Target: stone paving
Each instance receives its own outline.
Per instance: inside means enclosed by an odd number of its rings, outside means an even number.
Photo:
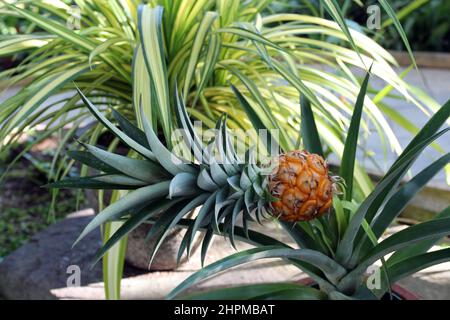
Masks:
[[[426,92],[441,105],[450,100],[450,70],[428,69],[420,69],[422,76],[415,70],[411,71],[404,79],[408,84],[415,86]],[[420,128],[427,122],[428,118],[425,114],[414,105],[403,100],[387,99],[385,103],[389,105],[419,128]],[[364,143],[374,151],[374,161],[384,170],[396,159],[396,155],[391,152],[388,153],[387,164],[384,160],[381,145],[375,134],[368,137]],[[438,159],[439,153],[430,146],[412,167],[412,172],[415,173],[429,165],[433,159]],[[412,138],[412,135],[392,120],[388,119],[388,122],[399,140],[402,147],[406,146]],[[445,174],[442,170],[432,181],[432,185],[440,189],[450,190],[449,184],[447,183]],[[450,137],[446,135],[436,141],[442,148],[448,152],[450,151]],[[363,164],[371,171],[379,172],[370,160],[366,159]],[[384,86],[382,79],[375,79],[371,84],[376,88],[383,88]]]
[[[428,69],[420,68],[421,75],[415,70],[410,71],[404,78],[405,82],[418,88],[425,92],[439,104],[442,105],[450,99],[450,70]],[[390,165],[396,160],[397,156],[388,146],[386,152],[373,124],[369,126],[370,135],[360,134],[360,145],[372,153],[372,158],[366,156],[359,149],[357,154],[358,160],[366,168],[368,172],[380,175],[387,171]],[[383,102],[405,117],[420,129],[427,121],[430,118],[413,104],[403,99],[385,98]],[[439,153],[435,149],[428,147],[421,157],[417,159],[411,170],[413,174],[417,173],[439,157]],[[407,131],[394,121],[387,117],[385,118],[398,139],[401,146],[405,147],[413,138],[412,134]],[[430,184],[437,189],[450,190],[449,182],[447,183],[444,170],[434,177]],[[379,78],[374,77],[370,79],[369,85],[376,90],[380,90],[386,86],[386,82]],[[450,139],[445,135],[436,141],[447,153],[450,149]],[[362,70],[351,70],[356,74],[360,76],[365,76]],[[400,68],[396,70],[399,74],[404,71],[404,68]],[[337,158],[333,157],[330,160],[337,163]],[[400,94],[395,90],[391,94]]]

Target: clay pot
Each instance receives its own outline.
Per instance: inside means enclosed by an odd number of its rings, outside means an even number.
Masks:
[[[418,296],[415,294],[397,284],[393,284],[392,287],[393,299],[396,300],[420,300]],[[312,287],[317,286],[315,282],[310,278],[307,277],[300,280],[297,282],[299,283],[306,286],[310,286]],[[388,293],[381,299],[384,300],[390,300],[390,297]]]
[[[402,300],[420,300],[418,296],[412,292],[401,286],[396,284],[394,284],[392,288],[394,294],[398,296]]]
[[[156,239],[145,241],[146,236],[153,225],[147,224],[142,224],[131,232],[128,236],[128,241],[126,255],[126,262],[135,267],[140,269],[152,271],[173,270],[177,268],[177,257],[179,248],[184,235],[186,231],[182,229],[175,229],[171,231],[161,245],[153,260],[152,264],[149,267],[150,256],[152,248],[155,246]],[[192,257],[197,251],[199,244],[196,237],[191,252],[191,260],[196,258]],[[180,266],[187,262],[186,256],[184,255],[180,262]]]
[[[132,266],[139,269],[152,271],[173,270],[177,268],[177,260],[178,250],[184,235],[186,231],[183,229],[174,229],[171,231],[163,242],[155,256],[151,265],[149,267],[150,255],[156,239],[149,241],[145,241],[145,239],[152,226],[151,224],[142,224],[129,233],[127,243],[126,262]],[[98,213],[98,205],[97,194],[95,190],[86,190],[85,193],[88,204]],[[193,256],[197,251],[199,244],[196,237],[193,247],[191,249],[191,258],[196,259]],[[188,261],[184,256],[180,262],[180,266]],[[109,199],[107,193],[104,198]]]
[[[146,242],[145,239],[152,226],[148,224],[142,224],[131,232],[128,236],[126,259],[127,263],[137,268],[147,270],[172,270],[177,267],[176,262],[178,247],[182,239],[183,235],[181,232],[171,232],[165,240],[156,254],[151,266],[149,266],[150,256],[151,251],[155,244],[155,240]]]

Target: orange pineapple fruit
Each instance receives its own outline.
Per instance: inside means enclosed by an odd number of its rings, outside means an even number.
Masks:
[[[269,175],[269,190],[271,195],[278,200],[270,203],[272,214],[279,217],[281,220],[290,222],[311,220],[328,212],[332,204],[333,191],[334,187],[333,180],[329,173],[328,166],[325,160],[321,156],[304,151],[293,151],[280,155],[277,160],[277,165],[273,172]]]

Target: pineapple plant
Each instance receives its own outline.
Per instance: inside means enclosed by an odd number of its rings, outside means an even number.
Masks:
[[[130,231],[146,220],[165,212],[149,233],[148,239],[154,236],[160,236],[152,257],[170,229],[176,225],[184,216],[201,206],[194,223],[188,228],[180,250],[185,250],[189,253],[195,234],[203,224],[208,224],[210,235],[213,231],[220,232],[219,224],[225,220],[224,230],[234,246],[234,231],[238,217],[242,215],[245,232],[248,233],[247,221],[260,221],[271,216],[286,222],[307,221],[327,213],[331,207],[335,178],[330,175],[327,163],[320,155],[301,150],[282,153],[271,159],[270,163],[259,166],[250,150],[246,155],[247,159],[241,159],[234,149],[226,124],[226,115],[220,118],[216,126],[216,138],[206,147],[195,132],[181,96],[177,94],[177,117],[184,130],[186,145],[190,146],[194,161],[190,162],[169,151],[160,140],[142,113],[145,132],[137,128],[119,113],[113,110],[113,116],[120,125],[120,130],[112,123],[79,91],[81,98],[95,116],[125,144],[140,155],[141,159],[127,157],[105,151],[97,147],[80,142],[87,151],[69,151],[70,157],[104,173],[95,176],[79,178],[70,178],[48,185],[53,188],[81,188],[134,190],[104,210],[88,225],[79,238],[108,221],[121,218],[131,213],[130,219],[118,230],[117,235]],[[97,260],[114,244],[117,239],[114,235],[97,256]],[[203,250],[207,248],[210,239],[205,239]],[[162,225],[170,215],[170,225]],[[238,90],[233,87],[239,98],[244,99]]]
[[[257,163],[253,148],[248,149],[243,160],[235,151],[226,126],[226,114],[216,124],[216,137],[206,145],[199,138],[189,118],[182,98],[175,89],[176,114],[180,127],[184,129],[184,140],[194,160],[190,161],[167,149],[143,114],[143,132],[113,109],[112,113],[119,127],[110,121],[79,91],[81,98],[94,116],[132,150],[128,156],[119,155],[82,143],[86,150],[68,152],[71,157],[99,171],[97,176],[70,178],[50,184],[54,188],[124,189],[131,192],[101,211],[85,228],[77,241],[106,222],[119,220],[124,223],[104,244],[95,257],[95,263],[115,244],[132,230],[143,223],[153,224],[147,239],[158,239],[151,253],[152,258],[169,231],[175,227],[185,228],[186,232],[179,248],[179,258],[186,252],[189,257],[195,233],[203,233],[201,255],[202,265],[214,234],[226,235],[232,245],[238,240],[253,244],[255,248],[235,253],[200,269],[185,280],[169,294],[168,298],[177,298],[191,286],[224,270],[259,259],[280,258],[305,272],[316,283],[314,287],[297,284],[262,284],[221,289],[212,292],[192,294],[190,298],[207,299],[251,299],[255,298],[324,299],[374,299],[383,297],[399,279],[430,266],[450,260],[450,248],[427,252],[435,243],[450,233],[450,207],[443,211],[433,219],[405,229],[379,241],[384,232],[418,191],[450,161],[450,153],[445,154],[406,183],[401,184],[402,179],[422,151],[435,140],[447,132],[449,128],[438,131],[447,121],[450,115],[450,101],[441,107],[409,144],[368,196],[360,197],[353,189],[356,150],[363,105],[369,78],[367,73],[358,95],[345,143],[339,177],[331,175],[323,154],[317,129],[309,101],[303,97],[301,101],[301,130],[303,147],[295,151],[284,150],[267,164]],[[284,243],[271,236],[248,228],[251,220],[261,222],[265,217],[279,222],[294,241],[295,247]],[[262,127],[258,114],[254,113],[241,93],[232,85],[234,93],[255,128]],[[381,260],[379,285],[372,287],[367,286],[367,268]],[[188,216],[195,208],[200,208],[195,216]]]

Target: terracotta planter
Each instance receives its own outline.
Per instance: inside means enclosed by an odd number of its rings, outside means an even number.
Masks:
[[[394,297],[395,300],[419,300],[419,297],[413,293],[397,284],[392,285],[392,290]],[[299,283],[304,285],[307,286],[314,286],[315,282],[310,278],[305,278],[298,281]],[[389,297],[387,293],[387,298],[389,301]]]
[[[145,241],[146,236],[151,229],[152,226],[144,223],[132,231],[128,236],[126,259],[127,263],[140,269],[147,270],[172,270],[177,267],[176,262],[178,247],[183,237],[182,232],[172,232],[166,239],[156,254],[151,266],[149,268],[150,253],[155,244],[155,241]]]
[[[146,236],[152,227],[150,224],[142,224],[131,232],[128,236],[127,250],[126,255],[126,262],[135,267],[140,269],[152,271],[173,270],[177,268],[177,259],[178,251],[185,233],[185,230],[181,229],[175,229],[171,231],[161,245],[153,260],[151,266],[149,266],[150,254],[155,244],[155,240],[149,241],[145,241]],[[198,237],[196,237],[190,255],[192,260],[197,258],[193,255],[196,253],[199,246]],[[186,255],[180,260],[180,265],[186,264],[187,260]]]
[[[394,284],[392,290],[393,288],[393,293],[394,293],[399,296],[401,300],[420,300],[419,297],[405,288],[400,286],[401,285]]]
[[[186,230],[180,229],[175,229],[171,231],[163,242],[153,260],[151,266],[149,266],[150,256],[151,251],[156,241],[145,241],[145,239],[152,226],[149,224],[143,224],[138,227],[129,233],[127,243],[126,262],[139,269],[152,271],[173,270],[177,268],[177,258],[178,250]],[[95,190],[86,190],[85,193],[88,204],[98,213],[98,205],[97,194]],[[191,250],[191,258],[196,259],[192,256],[198,251],[198,242],[195,238],[194,244]],[[183,258],[180,262],[181,265],[187,262],[187,258]],[[108,199],[108,194],[105,194],[105,198]]]

